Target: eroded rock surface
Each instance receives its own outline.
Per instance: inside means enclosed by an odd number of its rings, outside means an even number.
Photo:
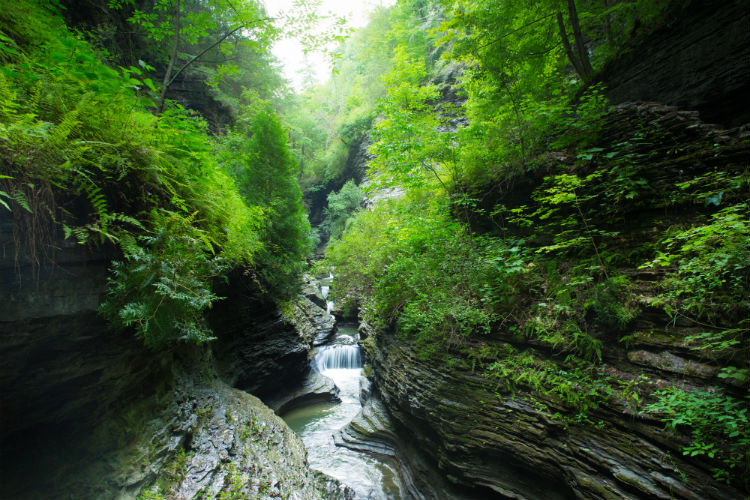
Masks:
[[[742,498],[740,492],[712,480],[709,465],[684,460],[679,445],[657,420],[624,411],[624,401],[598,410],[589,417],[596,425],[564,423],[550,411],[541,409],[533,400],[497,391],[493,382],[468,369],[446,369],[418,359],[408,344],[397,342],[388,334],[379,334],[377,347],[371,359],[381,395],[394,420],[416,439],[418,446],[455,485],[485,488],[482,498],[552,499],[557,498],[630,499],[643,498],[688,499],[709,498],[713,499]],[[544,400],[549,408],[566,411],[553,400]]]
[[[335,333],[335,318],[305,296],[301,296],[291,305],[290,317],[291,323],[295,326],[297,331],[305,338],[311,340],[313,346],[319,346],[324,344],[332,339]]]
[[[316,370],[311,370],[303,382],[302,386],[277,398],[268,401],[268,405],[280,415],[299,407],[324,402],[340,402],[339,394],[339,390],[330,378],[323,376]]]
[[[700,112],[703,119],[709,122],[733,126],[750,122],[750,104],[746,97],[750,91],[750,41],[746,29],[750,22],[750,11],[747,2],[713,2],[701,0],[682,3],[678,18],[642,39],[636,39],[623,56],[609,63],[599,77],[604,82],[608,96],[614,104],[630,101],[654,101]]]
[[[252,289],[247,284],[247,277],[236,274],[231,276],[229,285],[217,293],[227,298],[216,303],[210,314],[211,325],[219,341],[212,346],[223,375],[231,384],[269,401],[276,400],[282,395],[299,386],[309,370],[309,357],[312,346],[322,344],[335,333],[335,319],[325,311],[325,302],[321,295],[315,302],[308,297],[318,297],[320,285],[309,278],[303,292],[284,314],[273,305],[259,303]],[[317,304],[322,300],[323,307]]]
[[[0,375],[0,498],[64,498],[133,500],[137,497],[181,499],[237,498],[344,499],[352,494],[336,482],[309,469],[301,440],[257,398],[231,386],[235,385],[274,395],[290,382],[298,382],[309,368],[308,355],[316,326],[309,326],[302,336],[293,323],[271,308],[260,308],[240,273],[233,275],[212,313],[211,322],[219,339],[208,348],[181,345],[159,351],[147,349],[130,331],[113,332],[97,313],[106,281],[107,269],[116,252],[108,248],[95,252],[66,241],[57,241],[54,265],[33,266],[29,254],[16,254],[12,219],[7,211],[0,211],[0,352],[4,360]]]

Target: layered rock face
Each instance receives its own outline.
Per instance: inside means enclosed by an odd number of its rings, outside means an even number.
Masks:
[[[109,331],[105,322],[96,312],[104,289],[106,272],[111,256],[107,251],[90,252],[85,247],[64,241],[57,242],[56,266],[32,266],[31,256],[27,251],[16,255],[13,234],[13,218],[4,210],[0,215],[0,245],[2,252],[0,268],[0,354],[3,359],[0,381],[2,389],[2,422],[0,426],[0,440],[4,441],[13,434],[26,433],[34,434],[54,422],[57,429],[83,429],[97,421],[121,400],[140,396],[152,386],[151,379],[160,373],[159,355],[149,351],[130,333],[126,334]]]
[[[643,411],[651,393],[670,387],[714,393],[717,388],[740,399],[746,396],[747,387],[718,376],[721,366],[747,367],[747,340],[733,348],[708,353],[697,350],[690,338],[706,328],[684,317],[671,318],[653,303],[665,276],[663,271],[633,268],[612,269],[612,273],[627,275],[637,299],[639,313],[624,331],[602,331],[597,333],[603,345],[599,376],[610,387],[608,397],[587,409],[584,383],[578,408],[523,381],[514,391],[483,368],[507,353],[524,353],[564,369],[564,355],[532,337],[497,331],[465,348],[495,353],[466,362],[466,350],[447,353],[456,363],[419,358],[416,348],[395,332],[365,332],[375,385],[391,417],[416,454],[404,458],[431,462],[455,486],[474,490],[474,498],[553,499],[744,499],[740,484],[730,486],[714,479],[716,463],[703,457],[692,458],[683,454],[690,433],[673,433],[653,414]],[[707,205],[688,198],[680,202],[670,198],[676,183],[687,181],[707,172],[718,171],[737,176],[750,165],[750,143],[741,128],[729,131],[703,124],[695,113],[655,104],[635,104],[615,107],[601,131],[598,146],[620,143],[636,131],[647,133],[646,143],[633,148],[634,157],[643,152],[643,180],[649,187],[649,196],[624,208],[618,228],[622,253],[657,240],[670,225],[691,223],[711,212]],[[531,187],[518,183],[503,201],[510,207],[531,200]],[[569,161],[562,156],[554,161]]]
[[[608,96],[614,104],[640,100],[654,101],[691,110],[699,110],[704,121],[736,126],[750,121],[750,100],[746,99],[750,92],[750,38],[747,28],[750,23],[750,5],[747,1],[727,2],[715,2],[704,0],[697,0],[684,3],[677,19],[654,32],[627,50],[625,55],[613,61],[604,68],[599,77],[606,87]]]
[[[621,400],[593,412],[590,417],[597,425],[565,424],[548,411],[539,409],[533,400],[495,390],[497,386],[477,372],[469,370],[450,370],[419,360],[410,346],[394,339],[391,335],[380,333],[372,361],[380,393],[390,413],[407,436],[413,436],[417,459],[437,466],[455,486],[475,491],[475,498],[552,499],[632,499],[649,498],[672,499],[739,499],[744,497],[740,491],[713,481],[709,464],[687,460],[682,455],[680,443],[657,420],[627,411],[627,401]],[[635,364],[629,370],[611,369],[611,375],[626,380],[635,380],[641,371]],[[564,413],[565,409],[553,400],[534,396],[548,407]],[[656,343],[649,348],[661,349]]]
[[[212,346],[219,366],[226,380],[232,385],[261,397],[272,396],[301,381],[308,368],[308,354],[312,340],[309,331],[299,331],[295,325],[271,304],[263,304],[257,300],[257,295],[249,285],[250,278],[236,271],[230,277],[230,281],[216,292],[226,298],[215,303],[209,314],[210,325],[220,340]],[[316,325],[300,323],[301,327],[315,331]]]
[[[298,382],[309,366],[308,353],[315,333],[333,326],[304,323],[326,313],[314,304],[299,319],[299,328],[269,307],[258,307],[238,273],[220,293],[227,298],[214,309],[210,320],[218,339],[211,349],[181,346],[161,351],[148,350],[131,332],[113,332],[96,312],[104,292],[108,267],[115,254],[114,249],[91,250],[65,240],[55,241],[54,265],[32,265],[33,256],[24,251],[16,254],[12,214],[2,209],[0,219],[0,353],[4,361],[0,373],[0,498],[91,498],[132,499],[141,494],[149,498],[199,498],[234,497],[315,499],[346,498],[350,493],[335,482],[308,469],[304,447],[296,435],[259,400],[232,385],[270,395],[289,389],[283,384]]]

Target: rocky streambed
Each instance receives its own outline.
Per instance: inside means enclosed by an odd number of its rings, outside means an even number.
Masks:
[[[360,399],[360,383],[362,368],[358,347],[352,333],[356,335],[356,328],[339,327],[338,335],[331,343],[321,347],[313,360],[314,367],[311,377],[327,377],[335,384],[338,401],[320,402],[298,406],[281,414],[285,421],[301,438],[308,450],[308,459],[311,467],[339,480],[354,490],[356,499],[385,499],[402,500],[403,496],[403,486],[397,469],[390,462],[379,460],[378,455],[367,450],[350,449],[338,446],[334,437],[362,411]]]

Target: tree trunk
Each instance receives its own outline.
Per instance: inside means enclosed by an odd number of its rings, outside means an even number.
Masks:
[[[568,9],[569,19],[573,30],[574,42],[574,46],[571,46],[566,30],[562,13],[558,11],[556,16],[560,35],[566,53],[569,60],[573,66],[576,72],[584,82],[590,81],[593,75],[593,72],[583,39],[574,0],[568,0]]]
[[[563,17],[561,12],[557,12],[557,21],[560,34],[565,51],[567,56],[569,60],[573,66],[576,72],[579,76],[583,77],[583,73],[576,56],[571,47],[565,27]]]
[[[614,50],[615,48],[615,42],[613,33],[612,28],[611,17],[610,13],[607,13],[605,19],[605,31],[608,43],[611,49]],[[604,0],[605,9],[609,10],[612,4],[612,0]]]
[[[176,0],[175,23],[175,29],[172,49],[169,62],[163,80],[157,110],[157,115],[161,115],[163,111],[167,91],[172,81],[171,75],[176,59],[178,48],[180,32],[180,0]]]
[[[584,73],[581,75],[584,81],[589,81],[593,75],[593,70],[591,66],[587,50],[585,46],[581,30],[574,0],[568,0],[568,5],[569,17],[572,28],[575,42],[575,47],[579,57],[579,63]]]

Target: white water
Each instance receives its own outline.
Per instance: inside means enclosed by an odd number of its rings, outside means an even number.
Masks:
[[[329,283],[329,284],[321,284],[321,294],[323,298],[327,300],[326,304],[326,312],[330,315],[334,306],[334,302],[328,300],[327,301],[330,289],[330,283],[333,277],[333,275],[331,272],[329,278],[326,278],[322,281],[325,283]]]
[[[326,372],[337,370],[357,370],[362,368],[362,364],[359,347],[355,345],[334,345],[336,346],[323,347],[315,358],[316,366],[321,373],[332,378],[331,374]]]
[[[348,424],[361,409],[359,395],[362,367],[361,356],[355,338],[357,333],[355,328],[340,327],[339,331],[350,335],[340,333],[331,345],[320,348],[313,362],[313,367],[323,375],[331,378],[339,389],[340,404],[320,404],[294,410],[283,416],[292,429],[300,435],[308,451],[308,460],[312,467],[338,479],[354,490],[357,499],[385,500],[390,499],[399,500],[402,496],[397,473],[388,466],[370,456],[341,447],[335,447],[333,433]]]

